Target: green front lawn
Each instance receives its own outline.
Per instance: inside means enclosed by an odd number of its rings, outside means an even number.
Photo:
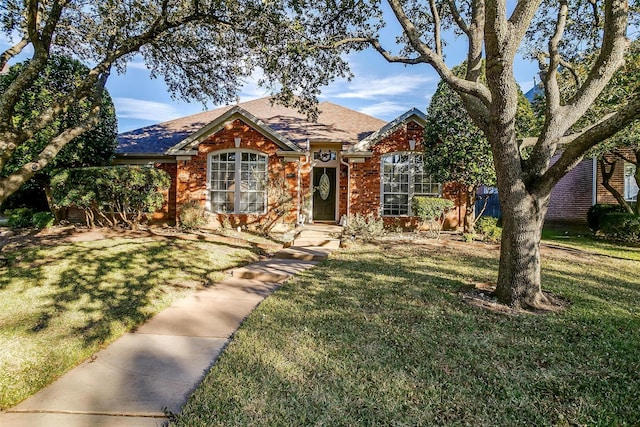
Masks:
[[[38,245],[16,250],[6,250],[0,253],[8,259],[7,265],[0,268],[0,409],[12,406],[35,392],[107,344],[144,321],[190,291],[189,287],[211,284],[223,277],[223,270],[255,259],[255,254],[248,249],[195,241],[170,240],[158,238],[111,238],[90,242],[67,243],[51,246]]]
[[[599,238],[594,237],[591,232],[579,233],[565,233],[553,230],[543,230],[543,243],[565,247],[599,254],[619,258],[640,261],[640,246],[635,246],[625,245]]]
[[[545,289],[571,301],[566,311],[554,314],[507,314],[466,304],[459,291],[472,285],[496,282],[498,250],[482,245],[387,244],[366,246],[334,253],[330,259],[291,280],[253,312],[174,422],[176,426],[315,425],[340,426],[365,425],[640,425],[640,263],[629,260],[548,249],[544,251],[543,278]]]

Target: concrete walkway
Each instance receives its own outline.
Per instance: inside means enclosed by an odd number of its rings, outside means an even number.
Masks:
[[[148,321],[132,333],[128,333],[36,394],[14,407],[0,414],[0,426],[14,427],[63,426],[71,427],[98,426],[160,426],[168,424],[165,411],[178,412],[220,354],[244,319],[263,300],[291,276],[314,265],[340,245],[336,237],[341,227],[325,225],[304,226],[292,246],[277,253],[271,259],[232,270],[229,278],[180,300]]]

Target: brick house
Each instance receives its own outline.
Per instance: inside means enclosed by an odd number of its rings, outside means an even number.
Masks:
[[[153,216],[155,220],[175,223],[184,204],[194,200],[210,213],[211,227],[225,224],[270,228],[280,225],[290,226],[303,221],[339,222],[343,217],[356,214],[381,216],[387,225],[401,227],[414,226],[418,223],[411,211],[411,198],[415,195],[441,196],[454,200],[456,208],[447,214],[445,227],[453,230],[462,226],[466,200],[463,188],[453,183],[439,184],[422,172],[422,139],[426,116],[416,108],[408,111],[389,123],[329,102],[320,102],[317,122],[311,122],[297,111],[271,103],[271,98],[261,98],[120,134],[115,163],[153,165],[168,172],[172,179],[164,207]],[[587,209],[593,204],[616,202],[601,184],[601,174],[594,160],[585,160],[560,181],[551,196],[547,221],[585,222]],[[637,188],[630,178],[631,168],[626,164],[617,167],[611,182],[630,199],[637,197]]]
[[[168,172],[172,180],[164,208],[155,214],[154,219],[175,223],[184,204],[194,200],[210,212],[211,227],[226,222],[235,225],[271,228],[278,225],[290,226],[302,221],[319,221],[338,222],[345,216],[357,214],[382,216],[387,224],[401,226],[417,225],[417,220],[411,213],[411,196],[416,195],[442,196],[454,199],[457,208],[448,214],[445,227],[457,228],[464,214],[464,198],[457,185],[435,183],[422,170],[422,135],[426,117],[416,109],[411,110],[389,123],[329,102],[320,102],[317,122],[311,122],[297,111],[272,103],[270,98],[261,98],[120,134],[115,163],[153,165]]]
[[[603,180],[602,171],[596,159],[585,159],[560,180],[552,192],[546,220],[552,222],[586,222],[587,211],[592,205],[604,203],[611,204],[617,204],[616,200],[612,195],[602,184]],[[610,183],[629,202],[637,202],[638,194],[638,187],[634,179],[635,165],[612,155],[605,157],[613,164],[613,169]],[[629,149],[620,151],[630,158],[632,154]]]

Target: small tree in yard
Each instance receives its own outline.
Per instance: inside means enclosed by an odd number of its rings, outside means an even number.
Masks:
[[[427,224],[428,232],[432,237],[439,238],[441,232],[445,213],[454,207],[453,201],[448,199],[434,197],[414,196],[412,200],[412,211],[422,222],[421,227]]]
[[[635,121],[608,139],[605,143],[593,150],[592,155],[597,156],[602,173],[602,184],[614,197],[623,208],[629,213],[640,215],[640,203],[636,202],[635,206],[629,203],[617,189],[611,185],[610,180],[615,171],[616,160],[622,160],[635,166],[634,180],[640,188],[640,121]],[[589,119],[593,121],[603,114],[609,113],[613,110],[628,97],[640,90],[640,40],[635,40],[631,44],[625,58],[624,66],[618,70],[610,82],[591,108]],[[570,81],[575,84],[575,80],[571,79]],[[570,88],[575,90],[575,86]]]
[[[44,193],[49,208],[58,220],[58,213],[52,204],[50,184],[52,171],[59,169],[106,165],[112,157],[117,143],[117,123],[114,106],[106,90],[101,93],[100,110],[96,127],[70,141],[45,167],[34,174],[26,198],[33,200],[34,196],[39,199],[38,195]],[[55,98],[68,94],[73,90],[75,82],[86,74],[90,70],[76,60],[57,55],[50,57],[43,72],[27,89],[22,92],[15,108],[14,123],[28,123],[41,111],[52,106]],[[83,122],[89,114],[94,100],[90,98],[79,102],[61,114],[44,128],[40,130],[28,141],[16,148],[15,152],[2,171],[0,176],[6,177],[18,171],[27,164],[33,162],[54,136],[66,129]],[[0,96],[28,66],[28,61],[11,67],[6,75],[0,75]],[[20,192],[13,195],[20,197]]]
[[[132,229],[136,229],[146,214],[151,214],[162,206],[164,199],[160,191],[166,191],[170,183],[170,179],[167,173],[158,169],[142,167],[94,167],[67,170],[55,176],[52,180],[52,193],[55,204],[62,207],[74,207],[84,210],[87,224],[90,228],[97,224],[114,227],[118,224],[124,224]]]

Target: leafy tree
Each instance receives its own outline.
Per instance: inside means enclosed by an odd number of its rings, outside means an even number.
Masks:
[[[175,97],[218,104],[233,101],[244,79],[260,66],[264,72],[263,86],[280,93],[279,102],[309,109],[313,117],[313,103],[318,87],[329,82],[331,78],[348,75],[345,60],[334,52],[317,51],[302,67],[305,39],[300,38],[300,24],[291,13],[278,2],[247,0],[123,0],[89,2],[77,0],[0,0],[0,29],[14,44],[0,54],[0,70],[30,45],[32,52],[30,59],[0,95],[0,204],[38,172],[44,169],[70,141],[96,126],[100,119],[101,93],[112,70],[126,72],[127,62],[140,55],[154,77],[163,77]],[[16,121],[22,94],[44,73],[50,56],[61,53],[93,66],[74,80],[70,90],[63,94],[52,94],[51,102],[24,120]],[[82,120],[48,136],[48,144],[29,161],[10,173],[6,169],[22,146],[31,144],[37,134],[70,110],[83,108],[82,103],[91,103],[90,113]]]
[[[32,184],[26,188],[29,196],[40,199],[39,194],[44,191],[49,207],[57,217],[57,213],[51,202],[50,179],[52,171],[58,169],[104,165],[108,163],[112,157],[117,143],[117,123],[114,106],[106,90],[101,93],[100,108],[98,115],[98,122],[95,127],[70,141],[44,168],[36,172],[31,180]],[[75,82],[90,70],[78,61],[62,56],[55,55],[50,57],[46,66],[41,75],[24,91],[20,94],[20,98],[15,108],[14,123],[29,122],[38,114],[50,106],[55,98],[67,94],[73,90]],[[80,101],[59,115],[44,128],[39,131],[28,141],[16,148],[15,152],[2,171],[1,176],[6,177],[16,172],[27,163],[31,163],[48,144],[55,135],[86,120],[94,100],[90,97]],[[28,66],[28,61],[11,67],[6,75],[0,77],[0,95]]]
[[[454,181],[464,185],[467,195],[464,228],[465,233],[473,233],[476,219],[475,213],[476,195],[480,185],[494,186],[496,182],[495,170],[490,146],[483,132],[474,124],[465,108],[461,97],[441,80],[432,98],[428,110],[428,119],[425,128],[425,168],[436,180],[444,182]],[[534,131],[536,122],[531,106],[520,90],[519,97],[516,130],[520,139]],[[453,69],[459,75],[464,75],[465,65]]]
[[[401,28],[392,51],[385,45],[393,29],[384,26],[382,1],[378,0],[351,2],[310,2],[292,0],[278,3],[291,6],[299,23],[300,39],[309,40],[308,52],[350,46],[356,49],[373,48],[388,61],[406,65],[429,64],[451,88],[461,96],[467,112],[486,137],[492,149],[502,213],[503,228],[498,279],[496,294],[499,300],[514,307],[533,308],[544,307],[555,302],[542,292],[540,276],[540,243],[542,228],[552,189],[563,176],[582,160],[589,150],[640,117],[640,92],[633,92],[610,114],[578,130],[574,127],[587,111],[621,65],[628,43],[626,32],[631,20],[637,19],[638,2],[631,8],[626,0],[583,1],[579,0],[521,0],[515,3],[504,0],[429,0],[387,0],[392,18]],[[537,137],[520,142],[516,129],[519,92],[514,73],[514,62],[518,52],[527,52],[539,62],[545,94],[544,119]],[[572,97],[563,102],[559,85],[559,68],[580,59],[585,50],[598,52],[594,61]],[[465,39],[467,50],[466,60],[468,65],[465,76],[459,77],[445,63],[445,53],[450,48],[459,49],[460,43],[448,44],[456,37]],[[551,160],[562,145],[563,151],[552,165]],[[526,158],[522,154],[521,144],[529,145]],[[481,80],[482,68],[486,69],[486,84]]]
[[[124,224],[135,230],[147,214],[151,214],[162,206],[164,198],[161,192],[167,190],[170,184],[170,178],[166,172],[159,169],[136,166],[129,167],[97,167],[79,168],[66,170],[52,177],[52,196],[56,205],[67,207],[76,207],[84,211],[88,227],[92,227],[97,223],[113,227],[119,224]]]

